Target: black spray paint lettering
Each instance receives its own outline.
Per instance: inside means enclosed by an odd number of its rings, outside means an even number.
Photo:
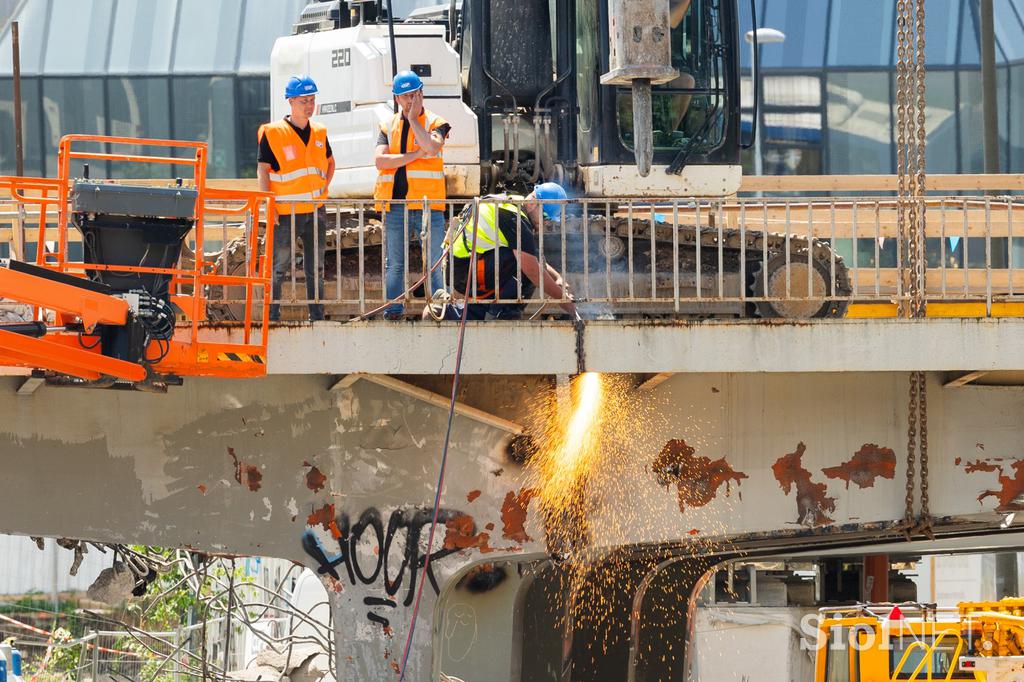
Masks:
[[[381,581],[389,599],[367,597],[363,602],[368,606],[397,607],[397,599],[401,598],[404,607],[412,605],[419,573],[426,563],[426,554],[421,551],[420,541],[425,529],[428,533],[434,509],[426,507],[406,507],[393,510],[385,525],[379,509],[369,508],[363,511],[353,525],[347,513],[340,512],[335,520],[338,531],[336,546],[325,547],[319,536],[308,527],[302,537],[303,548],[318,564],[318,573],[342,580],[338,567],[342,566],[349,583],[368,585]],[[439,586],[433,572],[434,563],[460,550],[442,548],[430,553],[430,563],[426,575],[435,593],[439,595]],[[369,538],[375,540],[379,549],[374,557],[360,556],[357,547],[367,533]],[[440,509],[438,516],[438,527],[443,530],[447,520],[465,515],[457,510]],[[385,627],[389,626],[389,621],[374,613],[368,613],[368,619]],[[395,543],[400,534],[404,534],[404,543]],[[436,533],[434,543],[444,534]],[[404,596],[398,596],[405,584]]]

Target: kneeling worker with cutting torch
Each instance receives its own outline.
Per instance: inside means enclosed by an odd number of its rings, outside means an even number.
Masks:
[[[571,315],[577,316],[574,300],[563,277],[551,265],[540,266],[534,226],[543,226],[543,219],[558,220],[561,208],[557,202],[566,200],[565,190],[555,182],[539,184],[526,198],[505,196],[485,197],[478,207],[479,218],[474,223],[473,206],[468,206],[451,232],[453,241],[449,244],[452,254],[454,291],[462,293],[468,299],[517,299],[521,285],[522,300],[531,298],[537,286],[542,286],[546,298],[559,300],[562,308]],[[468,304],[467,320],[520,319],[526,303],[481,302]],[[448,305],[436,300],[424,310],[423,318],[461,320],[463,301]],[[521,209],[509,200],[522,200]],[[497,262],[498,283],[494,282]],[[471,253],[475,242],[476,258]],[[519,272],[524,276],[520,285]]]

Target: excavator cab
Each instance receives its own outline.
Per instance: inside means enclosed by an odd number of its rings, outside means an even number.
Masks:
[[[265,215],[270,197],[266,193],[215,189],[205,186],[207,148],[205,143],[79,135],[68,135],[60,140],[57,180],[0,177],[0,192],[10,195],[8,215],[18,216],[13,224],[15,257],[0,268],[0,298],[21,310],[22,320],[0,324],[0,365],[25,367],[50,384],[162,391],[188,376],[254,377],[266,374],[267,325],[256,328],[256,320],[268,318],[272,234],[259,235],[260,215]],[[109,161],[118,164],[157,163],[191,167],[191,178],[166,187],[69,177],[72,162]],[[229,234],[242,242],[247,261],[243,272],[221,273],[203,256],[205,236],[210,221],[219,221],[225,243]],[[244,315],[237,325],[205,325],[209,295],[229,291],[243,292]],[[144,146],[166,150],[166,156],[82,150],[87,145],[89,150]]]
[[[646,196],[720,193],[723,171],[739,180],[739,92],[737,50],[738,18],[734,0],[668,0],[642,3],[599,0],[518,0],[484,2],[464,1],[456,43],[461,46],[469,105],[478,117],[482,163],[493,163],[484,176],[494,185],[526,185],[540,178],[573,182],[590,195]],[[643,172],[637,136],[649,136],[651,173]],[[653,49],[626,55],[628,45],[650,43]],[[621,23],[627,23],[623,46],[614,39]],[[663,25],[642,25],[643,16],[662,21]],[[650,93],[638,100],[637,89],[646,87]],[[683,170],[692,163],[694,170],[682,177]]]

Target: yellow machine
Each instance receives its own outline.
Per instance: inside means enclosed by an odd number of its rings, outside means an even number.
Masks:
[[[872,682],[918,680],[978,680],[988,682],[1024,682],[1024,598],[1007,598],[997,602],[962,602],[954,609],[942,609],[933,604],[869,604],[822,610],[816,645],[815,682]]]

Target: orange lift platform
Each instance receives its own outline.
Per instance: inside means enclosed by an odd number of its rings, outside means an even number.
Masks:
[[[0,269],[0,297],[32,311],[23,322],[0,323],[0,366],[28,367],[51,384],[162,390],[186,377],[258,377],[266,374],[267,341],[272,259],[273,223],[261,230],[260,217],[268,215],[270,193],[219,189],[206,187],[206,143],[69,134],[60,140],[57,179],[0,176],[0,203],[11,207],[14,257]],[[139,163],[191,167],[191,178],[159,185],[91,179],[70,177],[74,161],[81,163],[108,163],[117,168],[134,164],[132,175],[139,175]],[[205,231],[210,223],[219,223],[224,243],[229,234],[244,241],[245,264],[240,273],[221,271],[204,255]],[[245,310],[240,323],[205,324],[208,298],[217,291],[217,303],[226,303],[228,291]],[[130,152],[157,148],[164,155],[149,155]],[[80,257],[71,258],[72,248],[81,244]]]

